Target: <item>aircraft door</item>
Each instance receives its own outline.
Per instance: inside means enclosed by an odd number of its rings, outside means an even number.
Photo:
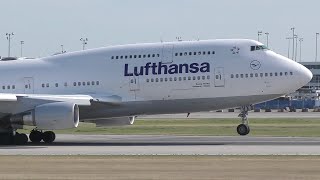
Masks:
[[[34,92],[34,81],[32,77],[25,77],[24,80],[24,93],[27,94],[33,94]]]
[[[136,91],[140,90],[139,77],[137,76],[130,76],[129,81],[130,87],[130,91]]]
[[[160,61],[164,64],[169,64],[173,62],[173,53],[174,45],[168,44],[164,45],[163,44],[162,55],[162,61]]]
[[[219,68],[215,68],[214,71],[214,81],[215,87],[224,87],[225,85],[224,69],[223,67],[217,67]]]

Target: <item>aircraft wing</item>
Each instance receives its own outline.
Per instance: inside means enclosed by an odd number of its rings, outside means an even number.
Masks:
[[[85,95],[81,94],[69,95],[57,95],[35,94],[4,94],[0,93],[0,117],[2,116],[1,114],[14,114],[24,112],[34,108],[35,107],[43,104],[55,102],[67,102],[76,104],[80,106],[90,106],[94,103],[104,104],[111,106],[121,105],[122,99],[120,96],[107,94],[89,94]]]

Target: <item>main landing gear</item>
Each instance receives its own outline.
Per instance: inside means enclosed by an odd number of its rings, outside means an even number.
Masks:
[[[29,137],[30,141],[34,143],[39,143],[43,140],[46,143],[50,143],[54,142],[54,141],[56,137],[55,133],[51,131],[47,131],[43,132],[35,129],[31,131]]]
[[[241,113],[237,116],[240,117],[242,122],[239,126],[238,124],[237,130],[238,134],[242,136],[248,135],[250,132],[249,122],[247,117],[248,113],[248,111],[252,110],[253,108],[253,106],[249,105],[251,106],[242,106],[240,109]]]

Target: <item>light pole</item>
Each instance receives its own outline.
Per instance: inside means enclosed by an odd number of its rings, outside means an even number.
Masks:
[[[21,46],[20,53],[20,57],[22,57],[23,53],[23,49],[24,41],[20,41]]]
[[[84,51],[85,49],[85,45],[89,44],[86,42],[88,42],[88,38],[80,38],[80,41],[82,41],[83,49]]]
[[[267,47],[269,47],[269,33],[267,32],[264,34],[266,35],[266,39]]]
[[[260,36],[261,36],[263,32],[262,31],[258,31],[258,40],[260,43]]]
[[[318,48],[318,39],[319,33],[316,33],[316,49],[315,58],[315,62],[317,62],[317,56],[318,52],[317,54]]]
[[[6,37],[8,41],[8,57],[10,57],[11,41],[13,35],[14,35],[13,31],[12,33],[6,33]]]
[[[64,49],[64,45],[61,45],[61,52],[62,54],[66,52]]]
[[[290,44],[292,37],[288,37],[286,38],[288,41],[288,52],[287,56],[289,59],[290,53]]]
[[[295,43],[296,41],[295,47],[296,45],[295,50],[295,60],[297,63],[297,59],[298,45],[298,35],[295,35],[295,40],[296,38]]]
[[[303,38],[299,38],[300,46],[300,54],[299,52],[300,58],[300,63],[302,60],[302,46]]]
[[[291,28],[293,35],[292,34],[293,45],[293,49],[292,56],[292,60],[294,60],[294,58],[295,52],[294,54],[295,48],[295,44],[294,46],[295,42],[294,40],[295,36],[295,28],[293,27]]]

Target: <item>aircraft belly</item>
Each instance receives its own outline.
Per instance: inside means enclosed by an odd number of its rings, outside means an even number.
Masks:
[[[92,104],[92,106],[80,106],[80,118],[83,122],[87,119],[93,120],[94,119],[117,117],[130,116],[149,114],[166,114],[183,113],[205,111],[216,110],[235,107],[252,104],[254,102],[258,103],[267,100],[276,98],[282,95],[277,94],[273,94],[271,95],[242,96],[232,97],[206,98],[194,99],[165,100],[147,101],[126,102],[121,105],[117,106],[112,106],[96,103]]]

